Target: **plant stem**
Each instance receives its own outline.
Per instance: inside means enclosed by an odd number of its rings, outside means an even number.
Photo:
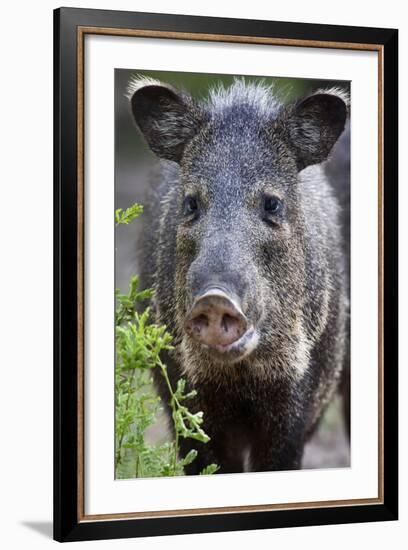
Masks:
[[[176,475],[176,468],[177,464],[178,454],[179,448],[178,450],[179,439],[179,435],[177,429],[175,431],[175,443],[174,447],[173,466],[173,475]]]
[[[177,406],[180,408],[180,404],[173,391],[168,375],[167,371],[167,367],[162,363],[158,356],[157,361],[167,385],[171,398],[170,403],[172,410],[173,416],[175,412]],[[175,440],[173,460],[173,475],[175,475],[176,469],[179,450],[179,435],[176,425],[175,428]]]
[[[120,435],[117,452],[116,453],[115,466],[115,470],[116,470],[122,458],[121,453],[121,449],[125,432],[124,428]],[[135,369],[133,369],[131,374],[128,378],[128,392],[125,406],[125,410],[127,410],[129,406],[129,402],[133,384],[133,382],[135,375]]]
[[[139,455],[140,454],[136,453],[136,460],[135,477],[138,478],[139,476]]]

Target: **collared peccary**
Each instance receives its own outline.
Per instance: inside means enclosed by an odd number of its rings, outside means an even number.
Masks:
[[[204,429],[211,439],[206,445],[187,439],[180,442],[183,455],[192,447],[199,451],[197,459],[186,469],[189,474],[199,473],[206,464],[218,463],[220,473],[293,469],[300,467],[304,447],[340,381],[341,374],[348,359],[348,270],[337,201],[322,164],[345,128],[348,112],[347,94],[338,89],[320,90],[290,105],[282,105],[270,87],[237,80],[227,89],[210,90],[209,99],[201,102],[167,84],[149,79],[134,79],[128,87],[132,116],[152,151],[161,159],[145,209],[141,265],[141,285],[157,289],[152,309],[155,322],[166,325],[174,338],[175,351],[164,357],[173,385],[182,375],[198,393],[191,410],[204,412]],[[155,379],[164,402],[170,399],[160,373]]]

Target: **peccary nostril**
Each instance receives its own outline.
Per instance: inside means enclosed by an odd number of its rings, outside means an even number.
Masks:
[[[185,323],[185,329],[188,334],[197,341],[210,347],[221,346],[227,346],[235,342],[246,332],[248,325],[246,318],[239,308],[228,295],[218,290],[209,291],[195,301]]]
[[[190,323],[191,325],[192,332],[198,336],[201,334],[202,330],[204,330],[208,327],[209,323],[208,317],[203,314],[202,314],[200,315],[199,315],[193,319],[192,318]]]

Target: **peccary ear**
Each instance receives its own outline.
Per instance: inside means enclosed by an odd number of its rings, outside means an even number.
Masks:
[[[128,95],[130,100],[132,113],[137,124],[153,152],[160,158],[180,162],[186,145],[196,134],[202,121],[202,114],[199,108],[188,95],[180,92],[171,86],[151,79],[135,79],[129,84]]]
[[[319,91],[296,103],[286,115],[284,121],[286,137],[295,153],[297,165],[299,171],[306,167],[326,160],[332,148],[344,129],[348,111],[348,97],[344,92],[337,90]]]

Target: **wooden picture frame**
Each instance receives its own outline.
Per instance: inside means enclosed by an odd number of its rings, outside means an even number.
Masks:
[[[398,447],[397,302],[397,229],[398,73],[398,30],[387,29],[232,19],[65,8],[60,8],[54,12],[54,299],[54,536],[57,541],[66,541],[271,528],[280,527],[393,520],[398,518]],[[84,150],[84,40],[88,35],[150,38],[155,40],[196,41],[319,49],[323,48],[375,52],[378,58],[378,375],[378,493],[375,498],[248,505],[244,502],[231,507],[186,509],[93,515],[85,514],[84,437],[84,357],[84,236],[86,229],[84,214],[84,165],[87,161]]]

